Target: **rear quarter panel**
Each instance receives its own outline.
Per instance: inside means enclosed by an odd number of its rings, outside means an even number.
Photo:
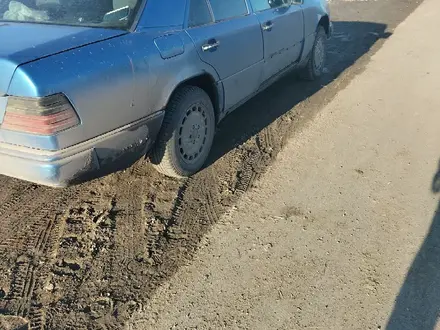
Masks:
[[[327,0],[304,0],[302,5],[303,9],[305,24],[305,35],[306,37],[310,35],[315,33],[318,24],[322,17],[326,15],[330,16]]]
[[[32,97],[42,97],[61,92],[68,97],[79,115],[81,122],[79,126],[50,137],[38,136],[26,143],[21,142],[22,135],[18,132],[11,140],[19,140],[18,144],[27,145],[32,142],[31,147],[56,150],[75,144],[111,130],[135,119],[134,94],[134,86],[132,58],[129,54],[137,47],[129,34],[119,38],[115,38],[51,56],[20,66],[16,71],[11,82],[8,94],[12,95]]]

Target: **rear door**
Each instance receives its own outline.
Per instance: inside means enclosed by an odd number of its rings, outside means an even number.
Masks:
[[[302,8],[297,1],[287,0],[249,0],[260,23],[264,41],[264,53],[265,63],[264,67],[263,80],[267,80],[299,59],[302,45],[304,28],[304,22]]]
[[[225,108],[229,109],[257,90],[260,86],[264,60],[262,35],[258,18],[250,14],[245,0],[190,0],[187,32],[192,39],[202,60],[215,68],[223,84],[225,93]]]

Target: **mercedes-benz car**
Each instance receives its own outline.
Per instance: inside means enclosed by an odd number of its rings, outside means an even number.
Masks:
[[[93,173],[100,173],[123,159],[148,157],[157,169],[168,176],[187,177],[198,171],[204,166],[214,139],[215,127],[225,116],[288,72],[296,69],[305,79],[316,79],[323,73],[326,55],[326,42],[332,31],[327,0],[20,0],[0,0],[0,174],[51,186],[62,187],[86,180]]]

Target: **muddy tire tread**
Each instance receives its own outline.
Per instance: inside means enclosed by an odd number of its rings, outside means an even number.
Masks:
[[[299,73],[300,78],[304,80],[313,81],[317,79],[321,75],[316,75],[314,68],[314,56],[313,56],[315,49],[316,43],[319,37],[323,37],[326,38],[326,33],[324,27],[321,25],[319,25],[316,32],[316,36],[312,50],[309,55],[309,58],[307,64]]]
[[[179,112],[179,106],[185,99],[194,95],[200,94],[200,97],[205,98],[211,102],[209,97],[203,89],[193,86],[184,86],[176,91],[169,103],[167,107],[165,117],[162,124],[162,127],[157,140],[150,157],[154,168],[161,173],[167,176],[179,179],[183,179],[189,176],[189,173],[185,173],[177,164],[176,166],[177,161],[173,153],[174,146],[168,142],[173,138],[174,132],[174,125],[177,118],[176,114]]]

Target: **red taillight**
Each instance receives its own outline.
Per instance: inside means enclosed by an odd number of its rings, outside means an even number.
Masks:
[[[63,94],[58,94],[47,97],[41,98],[31,98],[9,97],[5,114],[1,128],[5,129],[41,135],[52,135],[75,126],[79,124],[79,119],[68,99]]]

